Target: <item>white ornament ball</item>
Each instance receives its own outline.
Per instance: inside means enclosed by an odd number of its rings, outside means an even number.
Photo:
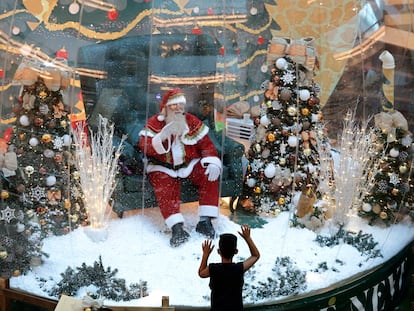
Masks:
[[[49,149],[45,149],[43,152],[43,155],[47,158],[52,158],[55,154],[53,150]]]
[[[256,184],[256,180],[253,178],[248,178],[246,182],[249,187],[253,188]]]
[[[269,163],[266,167],[264,171],[264,175],[268,178],[273,178],[275,176],[276,172],[276,168],[274,164],[275,163]]]
[[[319,122],[319,115],[317,114],[312,114],[311,119],[312,122],[314,123]]]
[[[63,145],[66,146],[70,146],[71,142],[71,138],[70,135],[66,134],[63,136]]]
[[[21,223],[17,223],[16,227],[16,231],[20,233],[24,231],[25,229],[25,225]]]
[[[288,63],[285,58],[280,58],[276,60],[275,64],[277,68],[283,70],[287,68],[288,64]]]
[[[14,35],[18,35],[20,32],[20,28],[16,26],[15,25],[12,29],[12,34]]]
[[[398,157],[399,154],[399,150],[395,148],[392,148],[389,153],[390,156],[395,158]]]
[[[46,185],[48,186],[52,186],[56,184],[56,177],[53,175],[51,175],[47,177],[46,180]]]
[[[31,137],[33,138],[30,138],[29,142],[30,146],[34,147],[38,145],[39,144],[39,140],[35,137]]]
[[[51,186],[55,185],[56,183],[56,176],[52,175],[51,175],[47,177],[46,180],[46,185],[50,187]]]
[[[19,121],[22,126],[26,126],[30,125],[30,123],[29,119],[27,115],[22,115],[19,119]]]
[[[406,147],[410,146],[411,145],[413,140],[412,139],[410,135],[408,135],[404,137],[401,140],[401,144]]]
[[[78,3],[77,2],[73,2],[69,7],[69,12],[73,15],[78,13],[80,9],[80,7]]]
[[[260,124],[266,127],[270,124],[270,121],[266,115],[262,116],[260,120]]]
[[[306,101],[310,98],[310,94],[309,90],[305,89],[303,89],[299,91],[299,97],[302,101]]]
[[[296,147],[298,143],[298,138],[295,136],[289,136],[288,141],[288,145],[291,147]]]
[[[372,208],[371,204],[368,203],[364,203],[362,206],[362,210],[365,212],[369,212],[373,209]]]

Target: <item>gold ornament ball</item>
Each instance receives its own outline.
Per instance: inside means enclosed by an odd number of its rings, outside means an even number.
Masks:
[[[307,108],[302,108],[301,113],[301,114],[305,116],[309,115],[309,109]]]
[[[80,173],[78,171],[74,171],[76,172],[73,172],[73,177],[75,180],[79,180],[80,178]]]
[[[60,123],[60,125],[62,128],[66,128],[67,124],[66,120],[62,120]]]
[[[374,204],[372,208],[372,210],[375,214],[379,214],[381,211],[381,206],[378,204]]]
[[[408,168],[407,165],[404,164],[400,166],[399,169],[400,173],[404,173],[407,172]]]
[[[287,112],[289,116],[295,116],[297,112],[297,111],[296,107],[292,106],[290,106],[287,108]]]
[[[380,218],[384,220],[388,218],[388,217],[387,213],[383,211],[384,212],[381,212],[379,216],[380,216]]]
[[[336,297],[334,296],[335,297],[331,297],[328,301],[328,305],[331,306],[335,304],[336,304]]]
[[[311,149],[310,148],[306,148],[303,150],[303,154],[306,156],[310,156],[311,154]]]
[[[0,259],[6,259],[8,255],[7,251],[0,251]]]
[[[285,198],[282,197],[278,199],[278,204],[280,205],[284,205],[286,201]]]
[[[68,210],[71,208],[71,203],[69,199],[65,199],[64,204],[64,208]]]
[[[4,200],[9,198],[9,192],[5,190],[2,190],[1,193],[1,198]]]
[[[260,194],[261,192],[261,188],[257,186],[258,187],[255,187],[254,191],[256,194]]]
[[[42,142],[46,143],[50,143],[52,140],[52,136],[49,134],[43,134],[41,139],[42,141]]]
[[[391,192],[393,194],[391,195],[397,196],[399,194],[399,190],[397,188],[393,188]]]
[[[270,142],[274,142],[276,138],[275,134],[271,133],[270,132],[267,136],[268,141]]]

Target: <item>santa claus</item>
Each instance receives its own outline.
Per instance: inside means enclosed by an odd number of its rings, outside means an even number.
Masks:
[[[139,147],[147,157],[147,165],[146,170],[150,182],[153,187],[160,210],[166,224],[172,231],[170,242],[171,246],[176,247],[187,241],[190,234],[184,230],[184,218],[180,211],[180,179],[187,178],[198,187],[199,201],[199,221],[196,227],[197,232],[211,239],[215,237],[215,231],[211,221],[219,215],[219,177],[221,173],[222,164],[215,147],[208,135],[209,128],[195,116],[184,112],[186,101],[185,95],[180,89],[176,88],[165,93],[160,106],[160,113],[150,118],[140,133]]]

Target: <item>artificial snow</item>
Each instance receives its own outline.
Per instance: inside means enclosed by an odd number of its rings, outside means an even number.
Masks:
[[[183,306],[206,307],[210,305],[208,279],[198,278],[198,269],[202,252],[201,245],[205,238],[194,230],[198,220],[197,209],[194,204],[184,204],[181,211],[186,219],[185,227],[191,236],[188,242],[177,248],[173,248],[169,246],[170,233],[163,221],[158,208],[150,208],[139,210],[120,219],[112,219],[109,223],[107,240],[95,244],[86,234],[82,227],[66,235],[50,237],[44,240],[44,251],[50,255],[41,266],[36,267],[25,275],[11,278],[10,283],[12,288],[18,288],[40,296],[50,298],[45,290],[40,287],[39,279],[43,278],[47,280],[46,286],[52,287],[61,280],[61,274],[69,267],[74,269],[85,263],[92,266],[101,257],[104,268],[119,269],[115,277],[125,279],[127,285],[146,280],[149,295],[140,299],[120,302],[105,300],[104,304],[108,306],[160,306],[162,296],[169,296],[170,306]],[[283,212],[276,217],[261,217],[267,222],[260,227],[252,226],[251,235],[261,254],[259,261],[245,277],[245,282],[252,285],[266,281],[271,274],[277,257],[289,257],[300,270],[306,272],[306,288],[301,294],[325,288],[335,283],[376,267],[391,258],[411,242],[414,237],[413,224],[409,222],[392,225],[388,227],[369,226],[365,220],[357,216],[350,216],[345,230],[357,233],[361,231],[372,236],[383,257],[372,258],[368,255],[362,255],[353,245],[341,244],[333,247],[321,246],[315,242],[317,235],[329,236],[335,234],[338,228],[327,221],[321,231],[317,233],[305,228],[291,227],[289,212]],[[214,222],[217,234],[228,232],[237,234],[241,225],[232,220],[241,220],[237,216],[222,208],[222,214]],[[243,239],[238,235],[238,254],[234,261],[242,260],[250,255]],[[282,301],[288,297],[282,296],[265,301],[253,301],[254,297],[246,297],[245,305]],[[215,247],[208,262],[216,262],[221,261],[217,252],[218,239],[215,239]],[[85,289],[78,293],[79,298],[83,297],[89,290]],[[327,269],[318,269],[322,263],[326,263]]]

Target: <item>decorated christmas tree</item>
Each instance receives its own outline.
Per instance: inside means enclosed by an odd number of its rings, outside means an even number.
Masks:
[[[260,106],[261,110],[260,116],[254,119],[255,131],[248,153],[249,162],[244,187],[244,197],[241,202],[244,207],[259,213],[275,214],[285,210],[289,210],[293,195],[296,191],[303,192],[302,200],[296,214],[300,217],[317,212],[313,207],[322,178],[329,179],[326,173],[320,175],[320,159],[318,142],[322,144],[324,136],[320,103],[318,96],[320,89],[313,79],[316,60],[316,53],[302,53],[303,49],[311,47],[312,38],[290,42],[290,53],[286,50],[287,42],[282,39],[274,38],[269,46],[268,57],[268,64],[270,68],[270,79],[261,85],[264,92],[264,98]],[[325,180],[321,183],[326,184],[329,180]]]
[[[82,202],[77,173],[74,169],[71,145],[69,109],[64,103],[63,90],[67,85],[66,79],[62,72],[53,68],[43,68],[40,74],[36,74],[36,64],[29,64],[32,66],[23,65],[16,71],[15,80],[23,84],[21,93],[13,109],[16,117],[16,121],[9,142],[9,149],[13,149],[17,154],[17,169],[15,175],[8,177],[8,190],[14,194],[10,198],[17,198],[26,209],[34,211],[41,227],[42,236],[65,234],[82,223],[86,225],[86,217]]]
[[[408,123],[404,116],[394,107],[394,71],[395,65],[394,58],[390,52],[385,51],[380,55],[380,59],[383,63],[382,111],[375,116],[375,121],[376,133],[375,142],[378,152],[378,156],[381,161],[379,167],[374,169],[370,187],[359,212],[362,217],[369,218],[372,224],[378,221],[389,224],[398,222],[408,215],[414,217],[414,196],[412,178],[413,144],[412,134],[408,131]]]
[[[40,237],[40,229],[38,224],[34,219],[34,211],[28,211],[21,207],[18,200],[10,200],[10,195],[6,190],[2,190],[2,202],[0,206],[0,276],[18,276],[27,271],[32,267],[40,264],[43,254],[41,250],[42,245]]]
[[[73,157],[71,144],[69,109],[64,103],[64,90],[68,85],[68,80],[62,72],[54,67],[46,68],[32,61],[24,61],[15,73],[15,82],[22,84],[21,93],[17,96],[13,109],[15,120],[14,124],[4,131],[4,136],[1,141],[2,181],[1,229],[0,254],[0,265],[4,274],[24,273],[32,265],[41,261],[41,240],[47,236],[64,234],[82,224],[88,224],[82,201],[82,195],[78,182],[78,174],[73,168]]]

